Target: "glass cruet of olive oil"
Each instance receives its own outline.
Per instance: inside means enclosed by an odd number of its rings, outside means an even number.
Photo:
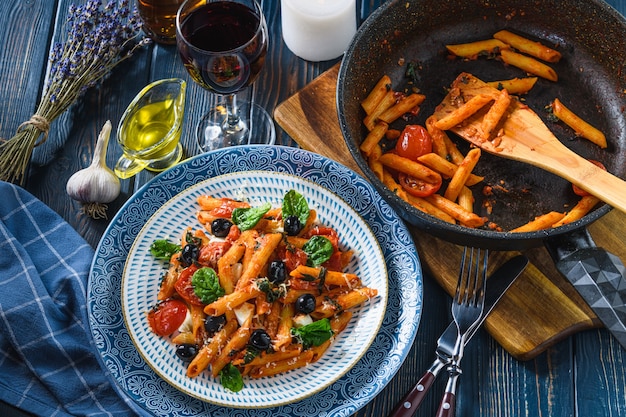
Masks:
[[[117,176],[123,179],[131,177],[145,168],[152,171],[163,171],[180,161],[183,152],[180,143],[183,119],[186,83],[183,79],[174,78],[156,81],[150,84],[140,91],[130,104],[122,116],[117,129],[117,141],[122,148],[123,154],[118,161],[114,170]]]

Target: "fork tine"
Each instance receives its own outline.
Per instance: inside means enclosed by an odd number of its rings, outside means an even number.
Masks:
[[[464,247],[456,290],[454,299],[454,303],[459,304],[476,305],[477,297],[479,295],[479,289],[483,284],[486,279],[487,270],[488,250],[484,250],[483,256],[483,265],[481,269],[481,248],[469,248],[469,255],[468,252],[468,247]]]
[[[466,268],[466,264],[468,260],[467,252],[468,248],[464,247],[461,263],[460,267],[458,280],[454,299],[453,303],[459,304],[463,304],[462,298],[466,292],[461,290],[467,285],[466,283],[465,274]],[[471,259],[470,264],[471,266]]]
[[[475,263],[474,282],[473,294],[472,303],[474,306],[478,306],[484,302],[485,287],[486,285],[487,268],[488,250],[485,250],[483,256],[482,275],[481,272],[480,258],[481,260],[481,251],[479,248],[477,251]]]

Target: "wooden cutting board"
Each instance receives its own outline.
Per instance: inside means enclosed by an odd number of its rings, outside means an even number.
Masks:
[[[523,252],[532,261],[486,320],[485,328],[511,355],[520,360],[532,359],[553,344],[576,332],[602,326],[598,318],[564,277],[558,272],[546,250],[542,247]],[[359,169],[348,150],[339,127],[335,98],[336,86],[339,63],[276,108],[274,116],[278,124],[304,149],[318,153],[341,163],[360,173]],[[413,238],[424,269],[450,294],[454,293],[462,248],[429,235],[411,226]],[[626,214],[614,210],[589,227],[596,244],[621,258],[626,264],[626,248],[623,237],[626,233]],[[490,256],[490,268],[495,268],[517,253],[511,252],[498,252]]]

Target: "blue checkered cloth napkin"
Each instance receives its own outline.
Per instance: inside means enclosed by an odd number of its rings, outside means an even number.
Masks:
[[[86,283],[94,251],[71,226],[44,204],[19,187],[0,181],[0,399],[21,409],[39,416],[134,416],[131,403],[120,398],[97,360],[89,330],[86,302]]]

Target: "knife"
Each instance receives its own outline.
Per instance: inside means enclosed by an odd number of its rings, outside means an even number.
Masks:
[[[439,373],[451,360],[457,334],[457,328],[454,322],[451,322],[438,339],[436,353],[436,359],[430,367],[415,385],[395,407],[390,417],[411,417],[419,406]],[[467,336],[465,343],[466,345],[504,294],[529,263],[528,259],[522,255],[517,255],[506,262],[490,275],[486,291],[484,311],[478,324]]]
[[[589,233],[585,228],[573,232],[548,239],[544,242],[559,271],[565,276],[619,343],[626,349],[626,268],[620,258],[596,246]]]

